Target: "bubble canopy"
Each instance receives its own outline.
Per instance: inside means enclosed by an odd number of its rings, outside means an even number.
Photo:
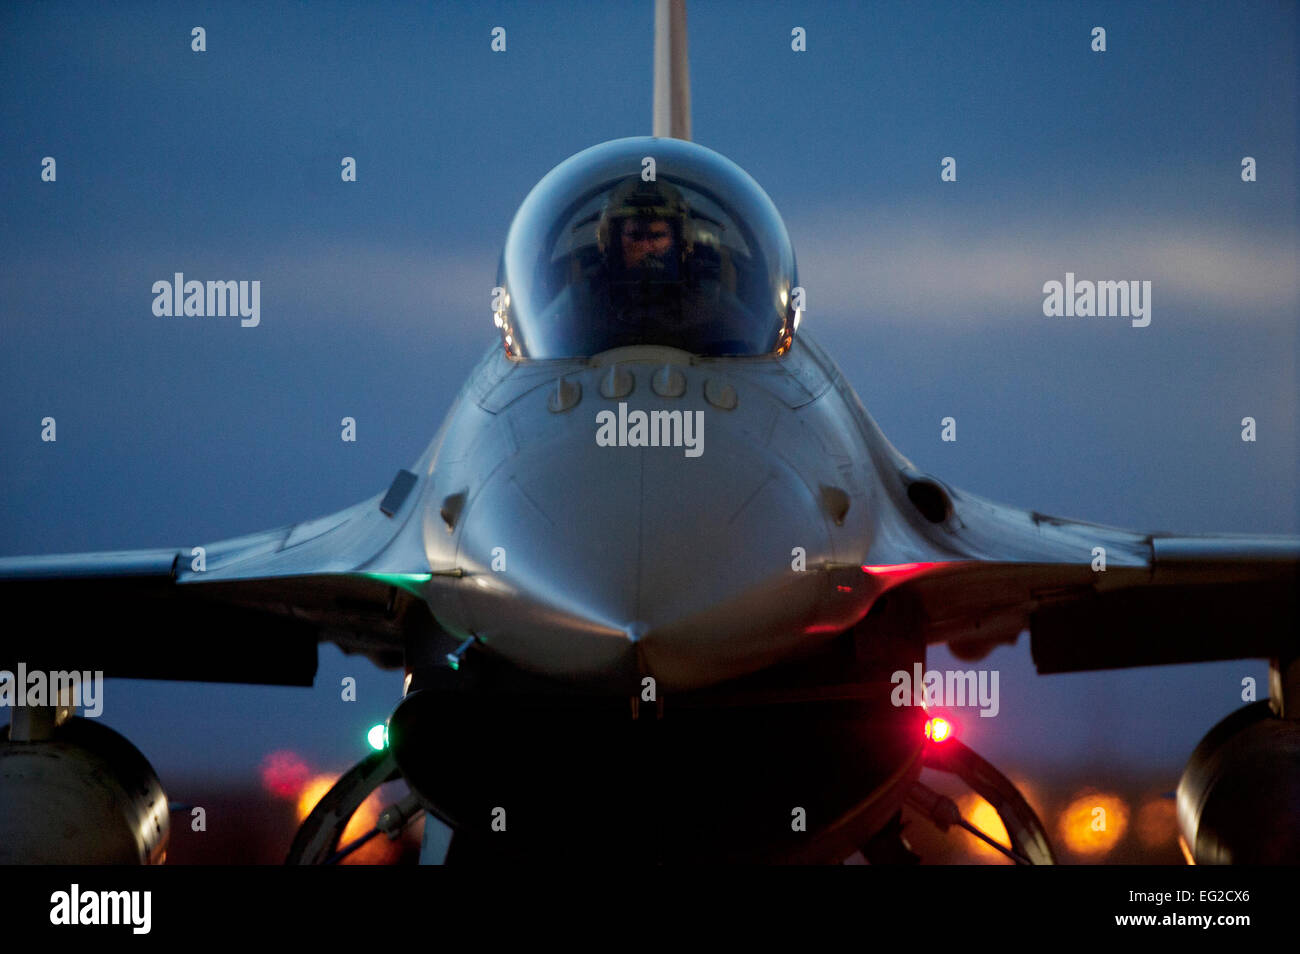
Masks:
[[[580,152],[553,169],[530,192],[511,223],[502,257],[494,299],[495,319],[511,357],[538,359],[588,357],[612,348],[635,345],[662,345],[705,356],[782,354],[790,347],[799,316],[795,308],[796,268],[788,233],[772,201],[754,180],[730,160],[702,146],[676,139],[641,137],[611,141]]]

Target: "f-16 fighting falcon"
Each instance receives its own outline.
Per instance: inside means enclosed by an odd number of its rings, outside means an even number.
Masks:
[[[860,852],[872,864],[910,860],[899,829],[904,806],[941,826],[969,827],[952,802],[919,782],[923,766],[954,774],[998,809],[1017,863],[1054,861],[1044,825],[1006,777],[963,744],[936,731],[924,706],[897,704],[894,672],[920,672],[934,643],[972,660],[1025,635],[1041,674],[1244,658],[1270,659],[1271,695],[1214,726],[1192,757],[1177,791],[1180,837],[1197,863],[1300,861],[1300,628],[1296,624],[1300,540],[1293,537],[1185,536],[1136,532],[1053,517],[977,498],[916,467],[888,442],[827,353],[800,327],[808,299],[782,217],[759,184],[730,160],[692,141],[683,2],[658,0],[653,136],[610,140],[577,153],[540,178],[509,225],[491,304],[499,338],[477,364],[426,450],[382,492],[341,512],[234,540],[156,549],[0,559],[0,589],[8,606],[58,605],[57,627],[0,634],[0,670],[103,671],[106,676],[311,685],[321,640],[405,672],[405,688],[388,721],[387,744],[343,776],[302,824],[288,857],[295,864],[336,860],[345,823],[377,785],[402,778],[411,795],[380,818],[387,831],[428,813],[422,860],[479,863],[547,856],[598,860],[839,862]],[[81,717],[60,696],[18,708],[0,752],[0,862],[159,862],[168,838],[168,800],[151,766],[122,735]]]

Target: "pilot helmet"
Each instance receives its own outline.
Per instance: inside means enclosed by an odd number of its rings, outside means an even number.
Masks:
[[[678,280],[693,250],[688,221],[688,206],[680,190],[669,183],[631,176],[612,190],[601,213],[596,234],[598,249],[613,278],[661,278],[665,280]],[[621,240],[635,223],[663,222],[668,225],[671,237],[670,256],[649,255],[635,262],[627,262]]]

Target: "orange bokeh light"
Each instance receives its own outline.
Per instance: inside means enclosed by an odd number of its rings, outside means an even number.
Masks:
[[[360,805],[349,821],[339,841],[339,846],[344,847],[374,828],[383,806],[377,790]],[[390,842],[384,834],[376,836],[343,860],[341,864],[384,864],[394,862],[401,850],[399,842]],[[321,774],[308,779],[299,792],[296,807],[299,822],[305,819],[335,783],[338,777],[333,775]]]
[[[962,816],[965,820],[998,843],[1010,847],[1010,840],[1006,828],[996,810],[987,800],[975,793],[967,793],[956,800]],[[972,854],[984,861],[1003,863],[1012,863],[1010,859],[967,831],[953,828],[954,832],[960,831],[964,847]]]
[[[316,775],[307,780],[299,791],[296,806],[297,818],[299,822],[303,821],[329,790],[337,779],[334,775]]]
[[[1127,830],[1130,811],[1125,802],[1116,795],[1094,791],[1087,791],[1073,798],[1059,816],[1057,827],[1061,842],[1072,852],[1083,856],[1101,857],[1110,852],[1119,842]]]

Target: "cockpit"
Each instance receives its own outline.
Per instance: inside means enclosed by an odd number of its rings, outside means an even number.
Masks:
[[[642,137],[611,141],[576,154],[552,170],[528,195],[509,229],[494,295],[494,316],[508,354],[517,360],[586,357],[614,348],[637,345],[661,345],[704,356],[783,354],[790,347],[800,315],[794,255],[785,227],[771,200],[752,178],[728,159],[699,145],[675,139]]]

